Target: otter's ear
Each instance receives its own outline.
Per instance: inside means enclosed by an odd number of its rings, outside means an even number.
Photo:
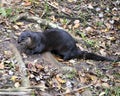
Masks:
[[[31,34],[27,34],[26,38],[27,37],[31,37]]]
[[[40,38],[41,36],[40,41],[41,42],[43,43],[46,42],[46,38],[41,32]]]

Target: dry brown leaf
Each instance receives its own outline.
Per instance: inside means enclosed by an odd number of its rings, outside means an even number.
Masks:
[[[92,92],[89,90],[84,90],[86,91],[82,92],[82,96],[92,96]]]
[[[108,29],[112,28],[111,24],[107,23],[105,23],[105,24],[107,28]]]
[[[43,66],[39,64],[35,64],[35,67],[41,70],[45,69],[44,68]]]
[[[4,69],[4,64],[2,63],[0,63],[0,69]]]
[[[53,22],[57,22],[57,18],[56,20],[55,16],[51,16],[50,18],[51,18]]]
[[[83,83],[87,82],[87,79],[84,77],[80,76],[80,82]]]
[[[103,96],[107,93],[103,92],[102,92],[98,95],[101,96]]]
[[[17,82],[14,84],[15,88],[21,87],[20,86],[20,84],[21,83]]]
[[[116,38],[111,36],[106,38],[110,40],[112,41],[116,40]]]
[[[67,25],[63,25],[63,28],[66,29],[67,27]]]
[[[80,21],[79,20],[75,20],[74,23],[73,29],[75,29],[79,27],[80,25]]]
[[[93,75],[87,74],[87,76],[91,79],[93,83],[96,83],[98,79],[95,75]]]
[[[109,32],[109,28],[106,28],[106,29],[101,32]]]
[[[69,2],[76,2],[78,0],[66,0]]]
[[[30,6],[31,4],[30,0],[24,0],[24,4],[22,5],[26,6]]]
[[[16,31],[17,29],[18,31],[19,27],[18,25],[14,25],[13,27]]]
[[[75,29],[80,27],[80,26],[79,22],[78,24],[76,24],[72,27]]]
[[[58,3],[54,1],[54,2],[51,3],[55,6],[58,6],[59,4]]]
[[[56,78],[58,82],[63,84],[63,83],[67,82],[65,80],[61,79],[59,75],[56,75]]]
[[[61,10],[66,13],[69,14],[71,14],[72,11],[70,9],[66,8],[62,8]]]
[[[12,57],[12,52],[10,51],[4,51],[4,55],[8,58]]]
[[[34,78],[35,76],[32,74],[29,75],[30,78]]]
[[[91,2],[90,4],[89,2],[88,7],[90,9],[94,9],[94,8]]]
[[[101,52],[102,56],[106,56],[107,54],[105,51],[105,49],[100,49],[100,54]]]
[[[102,83],[102,86],[106,88],[110,88],[110,85],[107,83]]]
[[[85,30],[88,32],[93,32],[95,30],[91,27],[87,27]]]
[[[119,31],[120,29],[120,20],[119,19],[114,21],[114,25]]]
[[[20,26],[24,25],[24,22],[16,22],[16,25]]]
[[[75,20],[74,23],[75,24],[79,24],[81,22],[79,20]]]
[[[12,76],[11,79],[14,83],[15,82],[17,78],[17,76]]]

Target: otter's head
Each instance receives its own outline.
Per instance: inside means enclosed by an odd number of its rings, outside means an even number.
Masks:
[[[24,46],[27,47],[32,44],[30,43],[32,42],[31,39],[31,32],[27,31],[23,31],[25,32],[22,32],[18,38],[18,42],[19,44]]]
[[[23,32],[22,32],[18,38],[18,43],[21,43],[25,41],[30,38],[30,32],[26,31],[25,31]]]

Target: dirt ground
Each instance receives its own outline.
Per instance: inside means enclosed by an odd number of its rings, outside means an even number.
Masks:
[[[90,2],[85,1],[83,2],[76,1],[76,3],[71,3],[70,0],[61,2],[57,1],[52,2],[51,0],[47,3],[43,2],[45,0],[38,2],[39,1],[33,2],[27,1],[23,1],[19,0],[22,2],[16,2],[10,3],[11,8],[14,14],[14,15],[10,14],[10,16],[5,17],[1,15],[0,24],[0,67],[1,71],[0,72],[0,89],[14,88],[18,88],[22,86],[21,83],[22,79],[17,64],[16,58],[12,52],[9,45],[10,43],[14,44],[19,51],[19,44],[17,43],[17,39],[21,32],[25,30],[40,31],[45,29],[47,25],[41,26],[35,22],[30,22],[23,20],[19,20],[15,22],[11,22],[12,17],[15,15],[19,15],[23,13],[29,13],[30,16],[38,16],[43,18],[41,19],[48,19],[53,23],[57,24],[67,30],[72,35],[76,37],[81,41],[77,43],[77,46],[83,50],[88,50],[86,51],[92,52],[115,59],[120,58],[120,23],[119,14],[120,10],[119,5],[116,0],[109,2],[109,0],[98,2],[94,2],[94,0]],[[27,71],[31,86],[39,86],[40,88],[34,90],[34,96],[93,96],[120,96],[120,62],[113,62],[86,60],[73,59],[68,61],[63,61],[58,57],[48,52],[46,53],[27,56],[26,54],[20,52],[23,60],[25,62]],[[63,7],[66,11],[57,10],[52,6],[48,3],[55,4],[59,8]],[[69,19],[67,14],[73,15],[74,19]],[[64,17],[62,19],[59,11],[61,12]],[[107,7],[109,10],[104,8],[106,8],[105,4],[108,4]],[[58,12],[58,18],[54,16],[55,13],[55,16]],[[17,8],[18,13],[13,9]],[[19,9],[21,5],[24,8]],[[19,5],[19,7],[13,6],[14,5]],[[39,11],[35,9],[39,9]],[[44,14],[40,13],[43,12]],[[110,22],[115,21],[112,23]]]

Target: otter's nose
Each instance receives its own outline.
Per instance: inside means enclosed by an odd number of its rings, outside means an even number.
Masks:
[[[20,43],[21,43],[22,40],[21,37],[18,37],[18,38],[17,42]]]

